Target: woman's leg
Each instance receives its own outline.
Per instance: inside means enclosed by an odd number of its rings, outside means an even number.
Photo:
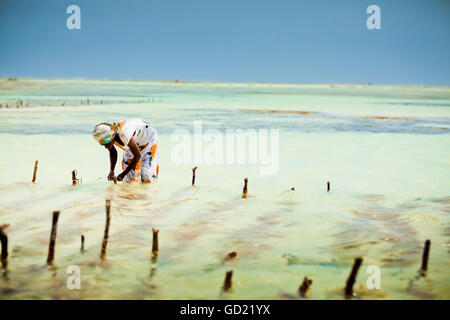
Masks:
[[[141,178],[142,182],[147,183],[153,183],[158,182],[159,166],[159,153],[157,143],[153,144],[153,145],[146,148],[142,160],[141,174]]]

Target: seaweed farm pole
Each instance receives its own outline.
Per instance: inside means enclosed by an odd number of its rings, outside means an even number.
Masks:
[[[47,264],[52,264],[54,259],[54,254],[56,237],[57,233],[57,225],[60,212],[61,211],[54,211],[53,213],[52,222],[52,226],[50,238],[48,255],[47,260]]]
[[[327,192],[331,191],[330,190],[330,183],[331,182],[327,181]]]
[[[248,178],[244,178],[244,185],[243,189],[242,198],[247,198],[248,188]]]
[[[237,257],[237,253],[236,251],[232,251],[230,252],[222,259],[222,263],[224,263]]]
[[[152,244],[151,259],[151,263],[150,278],[152,278],[155,276],[157,268],[156,265],[158,257],[158,235],[159,229],[153,228],[152,229],[153,237]]]
[[[77,170],[73,170],[72,173],[72,184],[73,186],[77,184],[76,171]]]
[[[38,160],[35,161],[35,162],[33,174],[32,183],[35,183],[36,179],[36,177],[38,166]]]
[[[158,254],[159,249],[158,242],[158,237],[159,229],[152,228],[153,237],[152,244],[152,249],[151,256],[152,262],[156,262],[156,261]]]
[[[303,281],[298,290],[301,297],[306,297],[308,290],[312,283],[312,279],[308,279],[307,277],[304,277]]]
[[[82,254],[85,250],[84,247],[85,239],[84,235],[81,235],[81,248],[80,250]]]
[[[228,291],[231,289],[232,285],[232,278],[233,270],[227,270],[226,273],[224,282],[223,287],[223,291],[227,292]]]
[[[197,166],[193,168],[192,171],[192,186],[194,186],[195,182],[195,177],[196,171],[198,167]]]
[[[353,286],[356,280],[356,277],[359,269],[361,265],[363,260],[361,257],[356,257],[351,272],[348,278],[346,283],[345,294],[348,298],[349,297],[353,296]]]
[[[421,270],[421,274],[423,277],[426,273],[428,265],[429,252],[431,243],[431,242],[429,239],[425,241],[425,245],[422,258]]]
[[[8,251],[8,238],[4,230],[10,225],[6,224],[3,224],[5,225],[0,226],[0,231],[1,251],[1,258],[2,268],[6,269],[7,265]]]
[[[102,260],[104,260],[106,255],[106,249],[109,235],[110,215],[111,200],[107,198],[106,203],[106,222],[105,226],[104,235],[102,243],[101,254],[100,256]]]

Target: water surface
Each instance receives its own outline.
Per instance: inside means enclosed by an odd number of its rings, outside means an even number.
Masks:
[[[356,284],[357,299],[450,299],[450,222],[450,89],[433,87],[343,86],[108,81],[4,80],[0,82],[0,142],[4,155],[0,160],[0,223],[9,223],[9,264],[0,281],[1,299],[285,299],[297,298],[297,289],[305,275],[313,279],[310,299],[339,299],[354,258],[361,255],[364,259]],[[279,173],[271,176],[260,175],[260,165],[198,165],[196,187],[190,187],[192,164],[178,165],[172,161],[172,132],[180,127],[193,132],[194,120],[202,120],[204,129],[253,129],[276,128],[280,130]],[[109,160],[107,151],[97,145],[89,133],[97,122],[139,117],[149,120],[159,132],[161,158],[160,183],[154,185],[126,184],[114,185],[106,180]],[[46,264],[52,210],[61,210],[57,236],[55,264],[51,269]],[[105,198],[112,198],[111,224],[106,261],[101,261],[99,256],[105,223]],[[82,290],[68,290],[66,268],[76,264],[81,268]],[[369,264],[381,267],[381,290],[368,290],[365,286]],[[432,240],[427,277],[417,277],[425,239]],[[152,227],[159,229],[159,255],[157,265],[150,262]],[[228,269],[234,269],[232,292],[223,294],[220,289]],[[241,199],[243,177],[249,177],[249,198]],[[72,187],[71,172],[75,168],[83,183]],[[230,250],[239,253],[236,259],[221,264],[222,259]],[[39,160],[37,183],[31,184],[34,160]],[[86,237],[86,252],[80,253],[80,234]],[[331,181],[331,192],[326,191],[326,181]]]

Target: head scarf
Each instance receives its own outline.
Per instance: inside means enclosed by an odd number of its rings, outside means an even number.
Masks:
[[[118,132],[118,128],[117,124],[110,122],[104,122],[95,126],[94,130],[92,133],[93,137],[102,145],[104,145],[112,141],[117,133]]]

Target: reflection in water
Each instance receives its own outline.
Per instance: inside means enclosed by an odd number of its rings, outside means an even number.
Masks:
[[[352,219],[351,224],[347,225],[344,230],[336,234],[336,240],[333,246],[334,250],[339,251],[344,255],[347,249],[357,250],[361,252],[376,252],[378,256],[383,258],[376,260],[383,266],[390,266],[411,264],[417,262],[417,248],[419,245],[418,233],[410,226],[410,218],[407,213],[407,210],[403,209],[404,203],[395,208],[384,207],[379,203],[383,201],[381,196],[370,197],[370,195],[365,195],[359,198],[366,201],[366,204],[357,209],[349,211],[357,218]]]

